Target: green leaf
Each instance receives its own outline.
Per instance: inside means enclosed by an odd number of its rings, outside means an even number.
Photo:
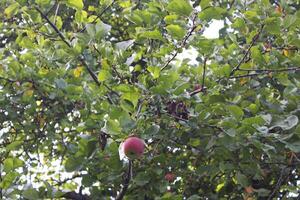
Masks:
[[[195,194],[195,195],[190,196],[187,200],[200,200],[202,198],[200,196]]]
[[[235,105],[230,105],[232,106],[227,106],[228,111],[238,120],[242,118],[244,114],[243,110],[239,107]]]
[[[201,0],[200,3],[201,10],[205,9],[206,8],[211,5],[212,1],[213,0]]]
[[[137,176],[132,180],[134,181],[136,185],[140,186],[144,186],[146,184],[150,181],[150,177],[147,173],[143,172],[138,173]]]
[[[124,93],[122,96],[122,98],[127,100],[131,102],[135,108],[137,106],[138,100],[140,97],[140,92],[136,91],[132,92]]]
[[[259,16],[257,12],[253,10],[249,10],[245,12],[244,13],[245,17],[249,20],[255,23],[258,23],[260,20],[258,16]]]
[[[157,79],[160,75],[160,68],[155,66],[150,66],[146,69],[151,73],[151,76],[155,79]]]
[[[29,189],[28,189],[24,191],[23,192],[22,194],[26,199],[33,200],[39,199],[39,192],[36,190],[32,188],[31,188]]]
[[[161,31],[155,30],[153,31],[146,31],[144,32],[139,34],[139,37],[142,38],[152,39],[164,41],[164,39],[160,32]]]
[[[268,31],[269,33],[274,34],[279,34],[281,33],[280,22],[281,24],[280,18],[276,17],[272,17],[274,18],[268,18],[265,20],[265,24],[266,24],[264,29]]]
[[[211,7],[209,8],[208,8],[198,14],[198,17],[203,20],[209,21],[213,19],[215,19],[219,20],[223,18],[223,13],[224,15],[226,13],[226,9],[218,7]]]
[[[247,177],[240,172],[239,171],[236,175],[236,179],[239,184],[244,187],[250,186],[249,185],[249,183]]]
[[[270,127],[270,129],[272,129],[276,127],[279,127],[283,129],[284,130],[289,130],[296,126],[298,124],[299,120],[297,116],[296,115],[292,115],[280,121],[276,122],[274,126]]]
[[[193,9],[188,0],[173,0],[168,4],[167,9],[170,12],[175,12],[177,14],[184,16],[189,16],[191,13]]]
[[[108,80],[111,76],[111,73],[107,70],[101,70],[98,74],[98,80],[101,82]]]
[[[22,167],[24,165],[24,161],[21,160],[17,158],[8,158],[4,160],[4,171],[7,172],[8,172],[19,167]]]
[[[72,157],[68,158],[65,162],[65,170],[68,172],[72,172],[80,169],[83,163],[83,159],[81,158],[77,158]]]
[[[14,15],[17,14],[19,6],[20,6],[19,3],[15,2],[17,3],[14,3],[9,6],[4,10],[4,14],[9,18],[10,18]]]
[[[8,173],[7,173],[2,180],[2,182],[0,182],[0,188],[6,189],[10,187],[14,181],[20,174],[17,172],[13,171]]]
[[[145,130],[144,135],[151,137],[154,135],[155,135],[159,132],[160,128],[160,126],[155,124],[153,125],[152,125],[147,129]]]
[[[83,0],[67,0],[66,4],[70,7],[80,10],[83,9],[84,3],[83,5]]]
[[[15,150],[23,144],[23,141],[15,141],[6,146],[6,150],[9,151]]]
[[[115,119],[113,120],[114,119],[110,119],[108,120],[107,121],[105,125],[104,130],[104,131],[108,133],[109,134],[113,135],[117,135],[121,133],[121,129],[119,121]]]
[[[180,40],[181,39],[185,36],[186,32],[186,30],[182,28],[182,27],[178,25],[175,25],[171,24],[173,25],[168,25],[166,28],[169,34],[176,39]]]
[[[296,142],[290,143],[286,143],[286,148],[287,148],[296,153],[300,153],[300,142],[298,141]]]

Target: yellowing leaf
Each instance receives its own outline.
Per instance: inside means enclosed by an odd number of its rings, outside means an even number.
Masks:
[[[73,73],[75,74],[73,75],[77,78],[80,77],[83,70],[83,67],[80,66],[76,68]]]
[[[285,49],[283,51],[283,55],[287,57],[289,56],[289,50]]]
[[[278,4],[275,8],[276,13],[281,14],[283,13],[283,10],[281,6],[279,5]]]
[[[101,60],[101,65],[103,69],[109,69],[109,67],[108,60],[106,58]]]
[[[240,81],[240,85],[244,85],[246,82],[247,84],[248,78],[241,78]]]
[[[31,89],[30,90],[26,90],[23,95],[23,96],[27,97],[31,97],[32,96],[34,91]]]
[[[217,184],[216,192],[218,192],[224,187],[225,183],[223,182],[222,184],[221,182],[218,186]]]

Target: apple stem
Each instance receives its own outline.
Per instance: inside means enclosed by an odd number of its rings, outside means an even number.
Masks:
[[[115,199],[118,200],[122,200],[123,198],[124,197],[129,185],[129,183],[132,177],[132,169],[133,161],[131,160],[129,160],[127,173],[126,173],[123,181],[124,181],[122,185],[122,188],[119,193]]]

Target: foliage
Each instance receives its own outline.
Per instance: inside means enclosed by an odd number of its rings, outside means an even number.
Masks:
[[[149,0],[130,1],[126,0],[0,0],[0,33],[0,61],[0,199],[46,199],[59,198],[82,199],[106,199],[116,196],[122,191],[118,198],[135,199],[269,199],[277,197],[288,198],[299,197],[300,131],[299,119],[300,115],[300,57],[298,53],[300,46],[300,2],[291,0],[277,2],[265,0],[251,1],[240,0],[218,1],[204,0],[200,1],[176,0],[167,1]],[[148,146],[143,158],[133,161],[131,174],[131,163],[119,159],[118,146],[128,135],[135,135],[144,139]],[[205,38],[203,33],[213,20],[222,20],[224,25],[216,39]],[[191,63],[189,57],[180,61],[180,53],[189,49],[197,52],[196,64]],[[164,178],[167,173],[175,173],[176,180],[170,182]]]

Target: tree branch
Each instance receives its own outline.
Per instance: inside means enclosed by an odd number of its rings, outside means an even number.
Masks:
[[[49,18],[36,6],[35,5],[35,9],[39,12],[42,17],[43,18],[44,18],[55,31],[59,36],[64,43],[69,47],[71,48],[72,47],[71,45],[64,36],[58,29],[55,24],[51,22]]]
[[[251,42],[248,48],[244,54],[243,58],[240,60],[238,64],[234,67],[230,73],[230,77],[231,76],[233,75],[235,71],[239,70],[240,67],[245,61],[250,52],[251,48],[253,47],[255,43],[258,39],[260,35],[261,34],[264,27],[264,24],[262,24],[260,28],[258,33],[253,37]]]
[[[88,200],[91,199],[87,196],[89,195],[85,195],[78,193],[74,192],[73,190],[72,192],[68,192],[62,195],[61,197],[63,197],[67,199],[76,200]]]
[[[134,161],[129,160],[128,169],[126,174],[125,175],[124,181],[122,185],[122,188],[118,195],[117,195],[115,199],[118,200],[122,200],[124,197],[127,191],[129,185],[130,179],[131,181],[132,171],[132,162]]]
[[[256,73],[248,74],[244,75],[234,76],[229,77],[229,79],[237,79],[241,78],[252,77],[261,75],[271,73],[279,73],[291,71],[300,71],[300,68],[295,67],[295,68],[278,69],[276,70],[275,68],[274,70],[270,69],[253,70],[249,70],[250,73],[250,71],[257,71],[262,73]],[[242,71],[248,71],[248,70],[241,70]]]
[[[239,69],[239,71],[245,71],[249,72],[253,71],[258,72],[269,72],[267,73],[274,72],[278,72],[276,73],[280,72],[293,71],[293,70],[296,71],[300,70],[300,67],[294,67],[292,68],[273,69]]]

